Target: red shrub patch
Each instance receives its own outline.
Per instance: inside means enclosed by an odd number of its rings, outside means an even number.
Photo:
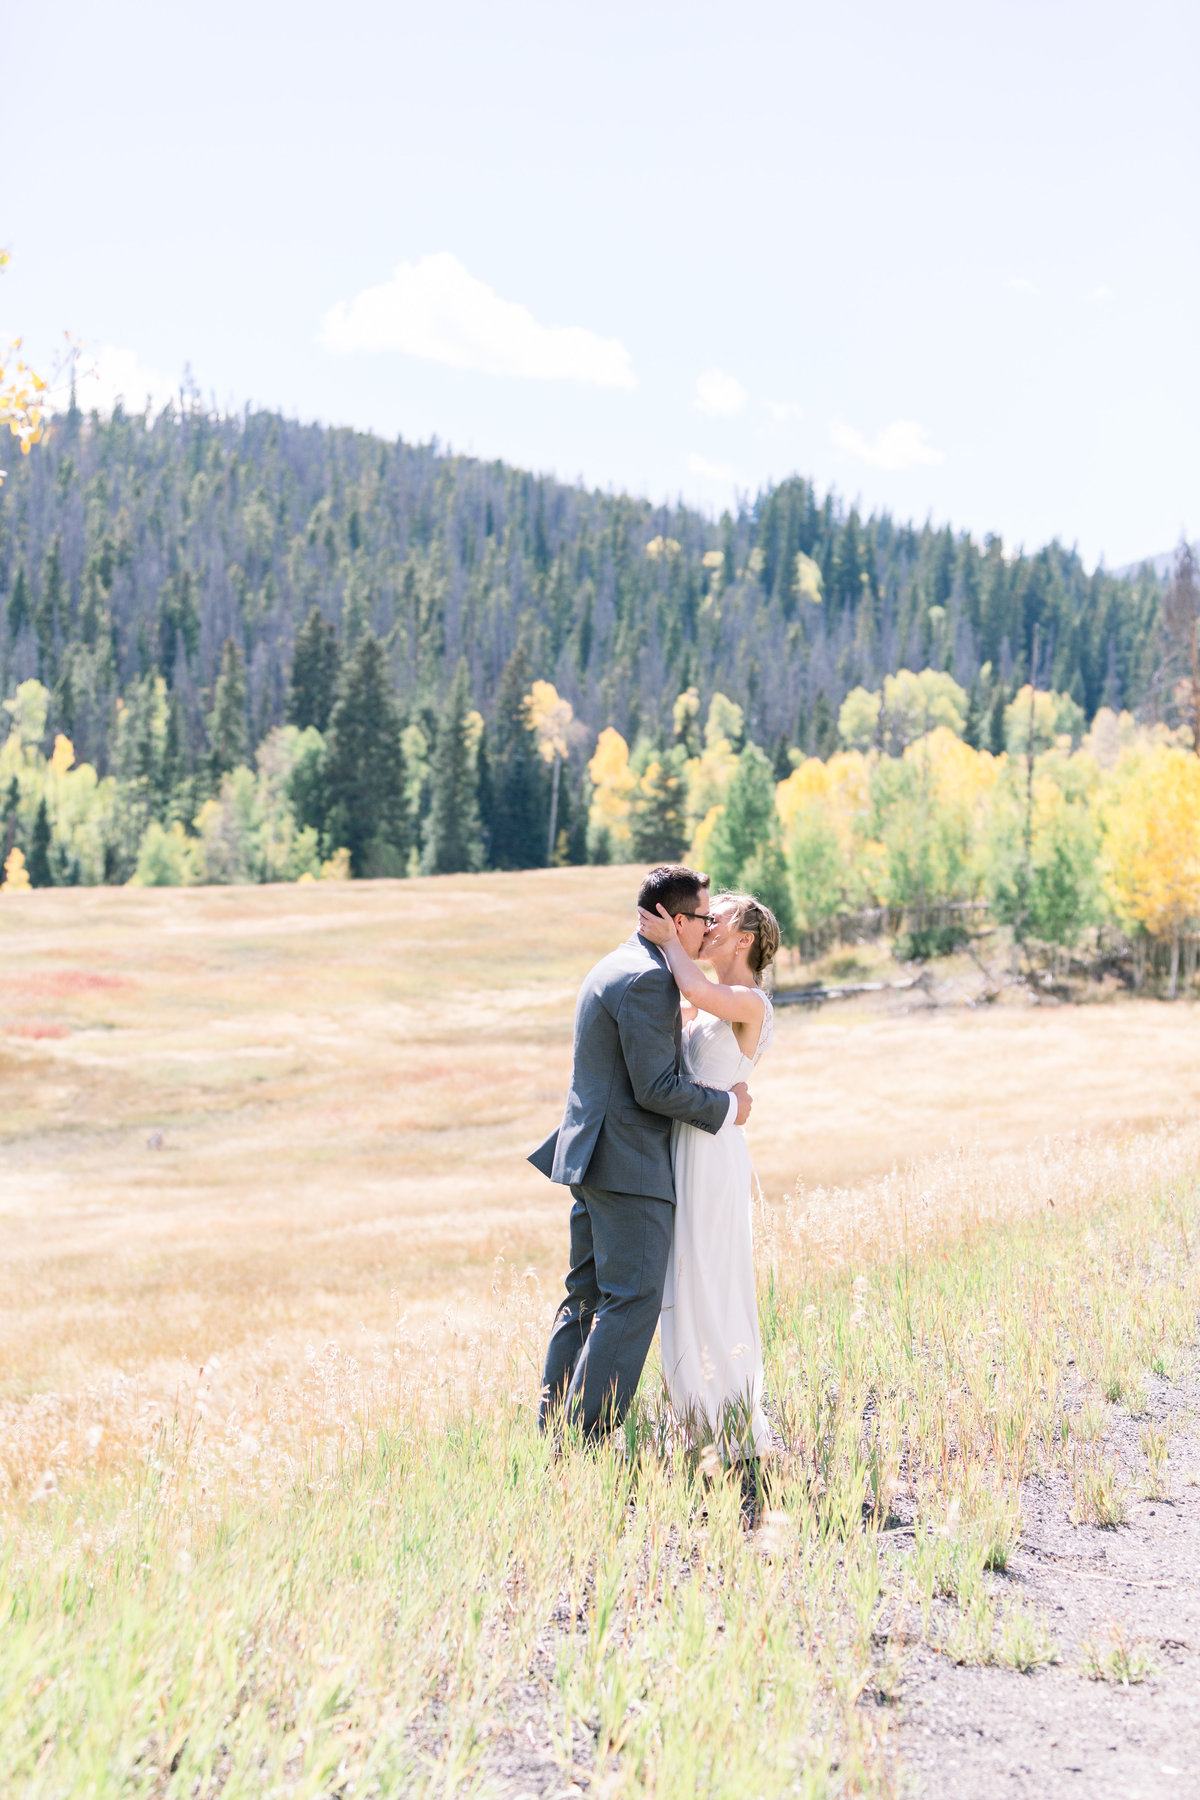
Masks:
[[[51,997],[63,997],[79,993],[129,988],[135,985],[129,978],[87,971],[64,970],[37,974],[4,984],[11,990]]]

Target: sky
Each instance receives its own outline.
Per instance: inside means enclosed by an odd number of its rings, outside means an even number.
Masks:
[[[1200,168],[1200,7],[1171,0],[1035,0],[707,4],[450,0],[175,4],[61,2],[8,9],[0,40],[29,110],[28,126],[8,129],[0,186],[0,244],[13,259],[0,285],[0,332],[49,365],[67,329],[85,348],[82,405],[164,403],[188,372],[205,401],[372,429],[662,500],[681,497],[715,512],[796,471],[869,510],[1001,535],[1010,549],[1058,539],[1116,568],[1200,532],[1200,245],[1194,199]]]

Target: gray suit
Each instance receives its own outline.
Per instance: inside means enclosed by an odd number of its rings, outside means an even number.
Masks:
[[[573,1068],[562,1125],[528,1159],[550,1179],[572,1187],[571,1266],[547,1354],[539,1419],[543,1426],[559,1403],[590,1440],[620,1422],[634,1394],[657,1321],[670,1251],[674,1192],[670,1150],[671,1122],[677,1118],[714,1133],[730,1118],[729,1094],[693,1083],[680,1073],[681,1031],[678,992],[661,951],[636,934],[592,969],[581,987],[576,1009]]]

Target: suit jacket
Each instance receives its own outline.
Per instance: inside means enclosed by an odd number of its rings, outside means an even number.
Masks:
[[[637,933],[591,969],[580,990],[575,1015],[573,1068],[562,1125],[527,1159],[553,1181],[567,1185],[582,1184],[621,1193],[675,1201],[670,1140],[672,1119],[682,1120],[714,1133],[726,1123],[730,1109],[728,1092],[698,1085],[680,1074],[681,1026],[678,991],[662,953]]]

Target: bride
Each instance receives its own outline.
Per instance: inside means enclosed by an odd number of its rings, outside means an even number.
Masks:
[[[757,1487],[756,1461],[769,1448],[770,1433],[762,1408],[763,1375],[752,1242],[750,1154],[741,1128],[713,1133],[675,1122],[671,1133],[676,1200],[672,1247],[660,1322],[663,1371],[671,1403],[693,1442],[711,1441],[730,1462],[742,1462],[745,1485]],[[760,979],[779,948],[780,930],[772,911],[751,896],[732,894],[716,899],[700,952],[718,978],[712,983],[683,949],[670,916],[639,911],[639,932],[663,950],[684,1001],[683,1057],[686,1073],[695,1081],[720,1088],[745,1079],[772,1039],[774,1011]]]

